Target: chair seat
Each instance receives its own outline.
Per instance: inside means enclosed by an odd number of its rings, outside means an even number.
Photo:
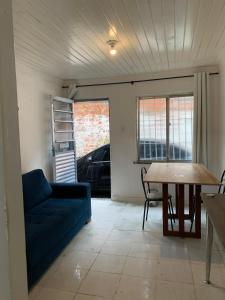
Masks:
[[[163,194],[161,192],[153,191],[149,193],[147,193],[147,199],[151,201],[162,201],[163,199]],[[168,198],[170,198],[173,196],[169,194],[168,193]]]

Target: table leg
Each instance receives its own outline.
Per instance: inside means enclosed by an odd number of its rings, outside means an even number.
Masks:
[[[175,216],[173,217],[178,218],[178,214],[179,200],[179,190],[178,189],[179,185],[177,183],[175,186],[175,206],[176,206],[175,210],[176,208],[175,212]]]
[[[179,233],[182,235],[180,236],[184,235],[184,186],[183,184],[179,184],[179,201],[178,208],[179,224]]]
[[[164,183],[162,186],[163,196],[163,235],[166,236],[168,235],[168,184]]]
[[[201,195],[200,197],[201,189],[201,185],[196,185],[196,190],[195,188],[196,194],[196,201],[195,206],[196,204],[195,213],[195,237],[197,238],[201,238]]]
[[[206,244],[207,242],[206,255],[206,278],[205,283],[210,284],[210,279],[211,261],[212,252],[213,236],[213,226],[210,219],[207,214],[207,239]]]
[[[194,214],[194,203],[193,199],[194,187],[193,185],[189,185],[189,216],[192,221]]]

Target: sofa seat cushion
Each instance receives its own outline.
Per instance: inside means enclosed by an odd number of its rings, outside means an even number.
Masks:
[[[85,202],[81,199],[72,200],[72,199],[50,199],[34,208],[27,214],[25,214],[26,240],[27,252],[27,258],[29,266],[34,266],[38,264],[42,259],[46,255],[57,245],[64,236],[68,232],[78,223],[84,209]]]

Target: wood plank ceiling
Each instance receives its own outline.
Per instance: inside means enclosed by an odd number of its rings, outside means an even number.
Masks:
[[[145,73],[196,66],[213,64],[217,62],[218,55],[224,47],[225,41],[225,0],[220,0],[13,0],[14,28],[16,59],[43,71],[63,79],[76,78],[76,79],[104,77]],[[120,42],[117,45],[118,54],[113,57],[109,54],[109,47],[105,42],[110,39],[116,39]]]

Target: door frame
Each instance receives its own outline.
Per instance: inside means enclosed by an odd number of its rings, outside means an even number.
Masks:
[[[8,300],[28,300],[28,295],[26,265],[25,231],[24,224],[24,216],[22,191],[21,168],[18,113],[17,92],[15,61],[13,33],[12,8],[12,0],[2,0],[0,8],[0,31],[1,39],[5,41],[0,50],[0,142],[1,140],[0,149],[0,214],[1,218],[0,249],[0,259],[4,267],[0,269],[0,287],[1,299]]]
[[[85,102],[106,101],[108,102],[109,114],[109,133],[110,143],[109,141],[110,149],[110,171],[111,169],[111,109],[110,111],[111,107],[110,101],[111,102],[109,97],[101,97],[97,98],[79,98],[73,99],[74,101],[74,103],[83,102]],[[110,173],[110,182],[111,180],[111,171]],[[111,186],[110,188],[110,194],[111,192]],[[75,138],[76,140],[76,135]]]

